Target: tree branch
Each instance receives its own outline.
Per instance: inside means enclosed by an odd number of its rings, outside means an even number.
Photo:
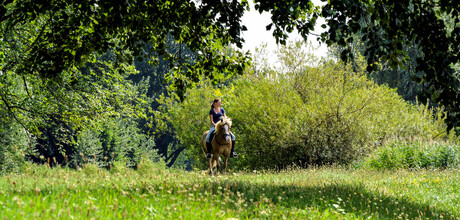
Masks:
[[[177,159],[180,154],[185,148],[186,147],[180,147],[180,148],[176,150],[172,153],[165,159],[166,161],[170,160],[170,162],[166,165],[169,167],[171,167]]]
[[[3,95],[0,95],[1,99],[5,104],[8,109],[8,110],[16,121],[24,128],[28,135],[30,134],[30,132],[28,128],[23,124],[21,120],[18,119],[16,115],[13,111],[11,107],[8,102]]]
[[[31,97],[27,84],[26,80],[24,75],[22,75],[23,82],[26,92],[27,93],[29,97]]]

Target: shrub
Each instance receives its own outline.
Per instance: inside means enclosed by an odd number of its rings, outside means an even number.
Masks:
[[[115,174],[119,174],[123,176],[127,175],[132,171],[126,165],[126,160],[124,159],[120,160],[118,160],[113,162],[110,166],[110,173]]]
[[[394,137],[407,138],[416,137],[427,140],[446,137],[442,111],[430,109],[422,105],[413,105],[404,101],[395,91],[387,86],[380,86],[367,79],[364,72],[365,66],[355,71],[349,66],[339,62],[324,61],[313,67],[307,66],[292,68],[291,72],[272,71],[266,74],[249,71],[244,75],[215,88],[204,80],[197,88],[188,90],[184,101],[180,103],[172,91],[168,97],[163,96],[158,100],[162,106],[156,116],[163,121],[163,125],[172,131],[178,140],[178,147],[185,148],[184,152],[194,166],[206,168],[206,161],[201,150],[201,139],[203,132],[209,129],[209,118],[208,114],[211,102],[216,97],[221,98],[227,115],[233,119],[232,131],[236,136],[236,151],[242,156],[238,159],[230,159],[230,167],[236,166],[242,169],[281,168],[292,165],[325,164],[347,164],[365,156],[383,144],[385,140]]]
[[[29,136],[27,132],[20,124],[15,121],[11,120],[7,120],[8,116],[0,112],[0,175],[11,172],[21,172],[27,166],[27,162],[26,155],[34,155],[35,151],[33,150],[33,146],[35,142],[33,138]]]
[[[382,147],[371,154],[365,163],[366,166],[375,169],[388,169],[411,168],[438,168],[443,169],[453,167],[458,167],[460,164],[460,145],[446,143],[417,141],[410,142],[404,141],[394,141],[389,144]]]
[[[109,119],[103,120],[98,128],[92,128],[83,130],[78,134],[77,139],[75,153],[72,157],[72,164],[76,167],[81,166],[86,163],[93,163],[100,167],[110,168],[110,165],[113,165],[114,161],[126,159],[126,166],[135,168],[140,161],[143,155],[148,157],[153,160],[159,160],[159,157],[157,153],[153,148],[154,144],[153,138],[141,133],[141,132],[136,123],[132,120],[120,118]]]
[[[137,167],[137,172],[141,175],[146,175],[157,172],[158,170],[163,171],[166,169],[166,165],[164,161],[160,158],[156,161],[151,160],[146,154],[140,161]]]
[[[82,172],[89,176],[94,175],[94,176],[99,175],[103,172],[105,171],[98,167],[96,164],[92,163],[88,163],[83,165]]]
[[[414,136],[425,139],[429,139],[445,135],[445,128],[441,114],[437,118],[433,118],[434,112],[425,106],[414,106],[404,101],[401,97],[397,95],[396,91],[385,86],[379,86],[367,79],[364,72],[353,72],[350,66],[328,61],[318,68],[309,68],[305,71],[294,75],[294,84],[296,89],[303,99],[305,113],[300,121],[305,131],[300,135],[304,141],[302,146],[305,150],[307,161],[312,161],[317,164],[330,163],[348,163],[367,154],[382,144],[384,140],[393,137],[409,138]]]

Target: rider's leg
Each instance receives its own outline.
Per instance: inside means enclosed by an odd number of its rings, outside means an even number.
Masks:
[[[215,128],[216,127],[212,126],[209,131],[206,137],[206,142],[208,143],[212,142],[210,140],[211,133],[216,130],[215,129]]]
[[[216,127],[212,126],[206,137],[206,142],[207,152],[206,157],[207,159],[211,159],[211,155],[212,147],[210,139],[211,133],[216,129],[214,128]]]
[[[211,154],[212,148],[211,143],[206,142],[207,150],[206,158],[209,159],[211,159]]]
[[[235,151],[234,153],[235,143],[235,136],[234,134],[230,132],[231,135],[232,145],[230,156],[234,158],[238,157],[238,155]]]

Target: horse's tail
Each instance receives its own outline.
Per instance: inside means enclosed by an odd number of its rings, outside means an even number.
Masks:
[[[207,152],[206,139],[206,137],[209,131],[207,131],[203,134],[202,141],[202,149],[205,156],[206,156]]]

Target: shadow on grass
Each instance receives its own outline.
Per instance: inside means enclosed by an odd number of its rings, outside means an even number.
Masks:
[[[443,210],[426,204],[422,204],[403,198],[396,198],[385,195],[377,191],[370,191],[362,186],[356,185],[334,184],[322,186],[303,187],[297,186],[272,186],[263,184],[255,185],[256,184],[233,181],[234,182],[221,183],[219,187],[227,187],[233,192],[237,192],[244,193],[245,200],[255,201],[246,208],[251,209],[257,209],[253,203],[257,204],[263,198],[267,199],[276,206],[295,207],[299,209],[309,209],[313,208],[319,211],[332,210],[335,212],[343,214],[353,214],[356,216],[364,218],[373,217],[395,219],[393,218],[413,219],[418,218],[441,219],[457,219],[459,218],[447,210]],[[215,194],[219,188],[217,184],[211,187]]]
[[[126,185],[121,184],[114,188],[115,183],[108,184],[104,187],[95,184],[82,189],[54,188],[50,186],[45,187],[38,193],[48,197],[52,194],[60,194],[62,189],[69,193],[83,196],[87,193],[100,196],[109,194],[115,196],[128,194],[135,197],[146,194],[157,196],[161,195],[174,196],[181,200],[180,194],[184,194],[184,190],[197,196],[213,195],[213,199],[218,203],[226,197],[231,200],[223,207],[232,210],[238,210],[241,218],[251,218],[258,217],[261,210],[268,207],[277,207],[274,209],[292,210],[290,211],[306,210],[335,212],[345,215],[350,214],[355,217],[362,218],[386,218],[393,219],[397,218],[410,219],[422,218],[435,219],[458,219],[458,214],[435,206],[431,204],[425,204],[405,198],[388,196],[376,190],[370,190],[359,184],[352,184],[334,183],[325,185],[311,186],[279,185],[252,183],[248,181],[229,180],[221,181],[186,180],[188,182],[178,181],[172,178],[168,180],[158,182],[144,181]],[[37,191],[33,189],[19,191],[24,195],[37,196]],[[235,201],[242,201],[245,206],[237,205]]]

